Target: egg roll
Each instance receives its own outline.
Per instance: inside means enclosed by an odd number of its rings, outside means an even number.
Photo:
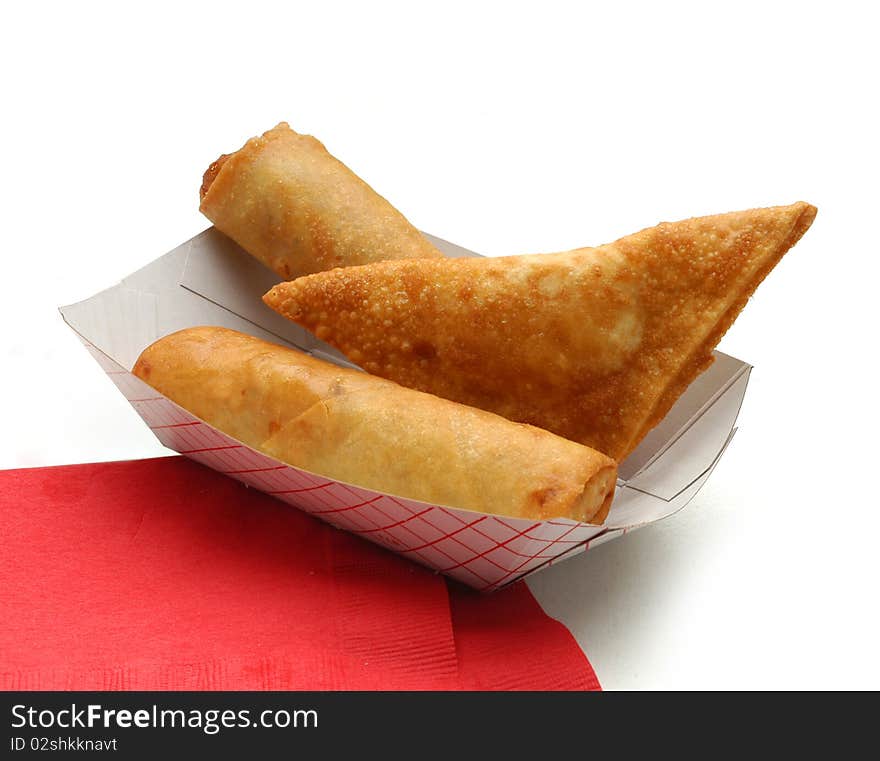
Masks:
[[[235,153],[223,155],[204,172],[200,209],[218,229],[284,279],[339,267],[403,258],[439,258],[443,255],[385,199],[327,151],[321,142],[313,137],[296,133],[284,122],[260,136],[253,138]]]
[[[204,421],[245,444],[291,465],[335,480],[433,504],[533,520],[568,518],[582,522],[601,523],[608,512],[616,484],[616,463],[603,454],[534,427],[513,423],[499,416],[423,393],[228,329],[199,326],[168,335],[143,350],[132,372],[165,396]]]
[[[761,281],[811,225],[816,208],[803,202],[794,205],[745,211],[660,224],[604,246],[543,255],[385,262],[312,275],[277,285],[263,297],[269,306],[334,346],[367,371],[411,387],[548,430],[622,460],[663,417],[696,376],[712,363],[712,351]]]

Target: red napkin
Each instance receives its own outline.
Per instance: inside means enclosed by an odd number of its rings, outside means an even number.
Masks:
[[[282,503],[186,459],[173,457],[150,460],[0,471],[0,689],[167,690],[353,689],[599,689],[594,672],[568,630],[545,614],[522,582],[492,595],[478,595],[363,540],[330,527]]]

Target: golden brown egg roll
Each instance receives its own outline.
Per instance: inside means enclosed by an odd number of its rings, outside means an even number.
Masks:
[[[386,262],[316,274],[274,287],[264,298],[271,307],[333,345],[367,371],[411,387],[549,430],[622,460],[664,416],[694,378],[712,363],[712,351],[760,282],[811,225],[817,209],[803,202],[788,206],[746,211],[661,224],[604,246],[553,254],[477,259],[452,259]]]
[[[253,138],[235,153],[221,156],[206,172],[203,179],[200,210],[224,233],[252,255],[285,279],[343,266],[359,265],[382,260],[409,258],[439,258],[443,255],[385,199],[327,151],[316,138],[296,133],[284,122],[260,136]]]
[[[327,477],[403,497],[487,513],[538,520],[562,517],[584,522],[602,523],[609,509],[616,482],[616,463],[605,455],[532,426],[516,424],[494,414],[451,402],[354,370],[342,368],[299,352],[224,328],[198,327],[171,334],[148,347],[135,363],[134,374],[191,413],[243,443],[289,464]]]

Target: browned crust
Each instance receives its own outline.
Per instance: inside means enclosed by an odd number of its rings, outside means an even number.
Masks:
[[[721,317],[713,330],[687,360],[675,380],[671,382],[656,404],[650,416],[639,431],[628,444],[626,448],[627,453],[632,452],[650,430],[654,428],[668,413],[674,404],[696,377],[710,367],[714,360],[713,353],[714,349],[731,326],[757,288],[787,252],[796,244],[811,225],[817,214],[817,207],[803,203],[801,213],[794,219],[790,234],[778,248],[774,257],[768,259],[755,274],[744,290],[741,296]]]
[[[285,121],[270,130],[249,140],[237,151],[221,156],[204,174],[200,191],[200,211],[222,232],[285,280],[304,274],[389,259],[418,258],[442,258],[442,254],[388,201],[343,163],[330,154],[318,139],[295,132]]]
[[[594,514],[587,522],[593,525],[603,525],[610,511],[616,488],[616,469],[614,473],[615,484],[607,494],[598,509]]]
[[[496,415],[425,394],[225,328],[195,327],[172,333],[146,348],[135,363],[133,373],[183,408],[232,437],[271,456],[317,474],[399,496],[488,513],[539,520],[564,518],[596,524],[614,492],[617,465],[607,456],[534,427],[515,424]]]
[[[204,199],[208,191],[221,170],[223,166],[232,154],[222,154],[218,159],[211,164],[204,174],[202,184],[200,188],[200,201]]]
[[[259,136],[248,139],[240,149],[228,154],[222,154],[216,161],[211,164],[204,174],[200,192],[200,210],[210,218],[209,209],[216,198],[221,197],[232,189],[235,177],[236,167],[251,161],[266,145],[275,141],[283,140],[290,128],[286,122],[280,122],[277,126]],[[314,141],[319,145],[319,141]]]
[[[811,224],[817,210],[802,202],[788,206],[749,210],[661,224],[602,247],[547,255],[490,259],[386,262],[322,273],[277,286],[264,297],[267,304],[338,348],[367,370],[400,383],[550,430],[622,460],[665,414],[691,381],[711,363],[712,349],[737,316],[756,287]]]

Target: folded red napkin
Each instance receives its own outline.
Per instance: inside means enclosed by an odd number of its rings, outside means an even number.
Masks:
[[[186,459],[173,457],[149,460],[0,471],[0,689],[167,690],[352,689],[599,689],[594,672],[568,630],[545,614],[522,582],[492,595],[478,595],[363,540],[330,527],[282,503]]]

